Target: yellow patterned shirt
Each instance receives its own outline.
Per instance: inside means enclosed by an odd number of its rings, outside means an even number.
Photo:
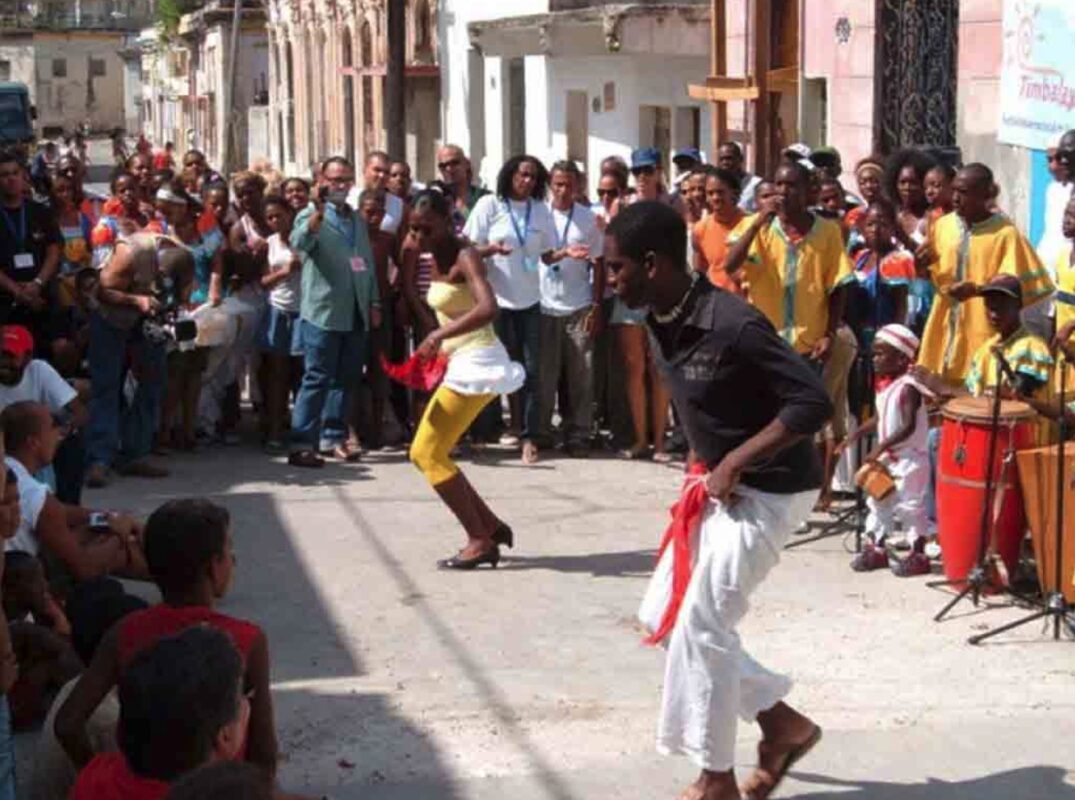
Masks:
[[[1053,283],[1029,242],[1007,218],[998,214],[970,227],[954,212],[936,221],[931,234],[938,260],[930,267],[931,277],[937,291],[923,335],[919,363],[951,384],[957,384],[968,379],[972,357],[993,334],[988,321],[984,298],[976,297],[960,303],[948,297],[947,289],[958,282],[971,281],[980,286],[1000,274],[1015,275],[1021,282],[1024,307],[1039,301],[1053,292]]]
[[[758,233],[753,242],[742,270],[742,279],[750,285],[746,296],[770,321],[781,336],[799,353],[807,353],[824,335],[828,326],[829,296],[834,289],[853,279],[853,268],[845,249],[842,232],[838,222],[815,216],[813,225],[803,238],[794,242],[784,231],[778,218]],[[746,220],[727,237],[730,246],[746,229]]]

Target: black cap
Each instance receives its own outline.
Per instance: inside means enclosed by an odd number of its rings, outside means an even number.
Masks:
[[[1008,275],[998,275],[992,279],[980,289],[980,295],[994,294],[1007,296],[1017,300],[1022,301],[1022,292],[1020,280],[1016,276]]]

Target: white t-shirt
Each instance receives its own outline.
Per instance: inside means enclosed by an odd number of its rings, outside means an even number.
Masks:
[[[300,309],[301,291],[301,272],[295,270],[289,277],[273,286],[269,293],[269,303],[274,307],[287,312],[298,313]],[[268,263],[270,270],[275,271],[283,268],[295,258],[295,253],[282,240],[279,234],[273,234],[268,239]]]
[[[553,244],[549,237],[552,223],[548,207],[541,200],[507,201],[492,195],[486,195],[477,201],[467,220],[463,233],[474,245],[486,245],[493,242],[502,242],[513,249],[509,255],[494,255],[485,259],[489,280],[500,307],[513,310],[527,309],[540,302],[539,273],[542,253],[552,248]]]
[[[549,265],[541,262],[540,269],[541,312],[553,316],[565,316],[589,306],[593,301],[593,294],[590,262],[602,256],[604,236],[598,229],[595,215],[589,208],[576,203],[568,213],[550,207],[550,220],[553,227],[546,235],[555,250],[571,245],[586,245],[590,251],[589,259],[575,259],[567,258],[556,264]]]
[[[28,364],[19,383],[13,386],[0,384],[0,410],[17,402],[30,401],[44,404],[54,413],[61,412],[77,395],[77,391],[47,362],[35,359]]]
[[[379,228],[383,231],[394,234],[398,231],[403,219],[405,208],[403,199],[386,191],[385,196],[385,215]],[[348,194],[347,203],[353,209],[359,211],[359,199],[363,190],[355,185]]]
[[[13,471],[17,478],[21,518],[15,535],[5,542],[5,552],[22,551],[37,557],[40,550],[40,545],[36,532],[37,522],[50,490],[48,486],[34,478],[20,462],[10,456],[5,456],[5,465]]]

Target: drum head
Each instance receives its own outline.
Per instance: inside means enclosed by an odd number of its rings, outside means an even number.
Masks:
[[[945,404],[942,410],[942,414],[946,419],[965,420],[987,423],[991,422],[993,401],[992,397],[980,397],[960,396],[952,399]],[[1033,418],[1035,414],[1034,410],[1027,404],[1021,401],[1004,399],[1000,404],[999,418],[1006,420]]]

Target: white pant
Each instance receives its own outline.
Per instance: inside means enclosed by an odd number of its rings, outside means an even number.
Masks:
[[[922,451],[905,451],[897,454],[898,459],[885,461],[896,485],[896,490],[881,502],[867,496],[866,500],[869,511],[866,523],[866,531],[876,543],[882,538],[893,534],[897,520],[901,523],[907,542],[911,545],[928,534],[928,520],[926,497],[930,479],[930,470],[927,452]]]
[[[748,609],[748,597],[776,564],[788,536],[806,519],[816,499],[816,491],[782,495],[739,487],[740,501],[729,508],[711,501],[690,543],[695,565],[675,626],[669,638],[657,746],[660,753],[688,755],[702,770],[723,771],[733,768],[737,715],[749,721],[781,700],[791,688],[791,679],[766,670],[742,649],[736,627]],[[639,619],[654,631],[667,604],[671,585],[673,547],[663,554],[641,605]]]
[[[241,377],[243,368],[250,357],[257,354],[257,338],[259,334],[264,303],[259,301],[261,296],[245,287],[240,293],[244,302],[229,305],[229,311],[237,320],[237,332],[234,340],[228,344],[211,348],[208,356],[198,408],[199,426],[203,431],[212,434],[221,418],[221,410],[228,386]],[[251,373],[256,374],[256,366]]]

